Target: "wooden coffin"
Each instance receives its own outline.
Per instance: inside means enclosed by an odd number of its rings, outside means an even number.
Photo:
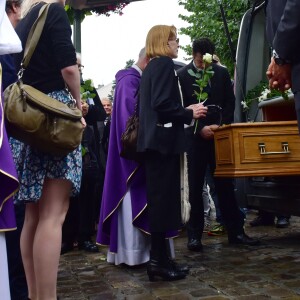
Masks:
[[[237,123],[220,127],[215,132],[215,145],[216,165],[215,176],[222,177],[268,176],[296,175],[300,175],[300,139],[298,130],[297,121],[279,121],[275,122]]]

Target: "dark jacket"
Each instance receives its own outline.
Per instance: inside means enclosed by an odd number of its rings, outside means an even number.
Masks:
[[[13,56],[12,54],[8,54],[4,55],[1,55],[0,57],[0,61],[2,68],[3,75],[2,80],[3,91],[11,84],[17,81],[17,74],[14,63]]]
[[[222,124],[229,124],[233,122],[235,102],[235,98],[233,90],[232,84],[228,70],[224,67],[212,64],[212,68],[215,73],[211,79],[211,84],[207,87],[206,91],[208,94],[208,99],[205,103],[205,105],[213,104],[218,105],[222,108]],[[180,82],[183,96],[184,106],[188,106],[195,103],[198,103],[198,101],[194,91],[197,87],[193,85],[196,78],[192,76],[188,73],[188,69],[192,69],[195,73],[197,69],[193,66],[193,60],[191,63],[177,71]],[[216,115],[210,115],[208,114],[206,118],[199,119],[198,129],[201,130],[204,126],[208,125],[213,124],[216,118]]]
[[[96,169],[102,167],[103,168],[101,156],[105,155],[101,151],[100,127],[100,123],[104,121],[106,117],[106,113],[101,102],[98,94],[95,88],[92,92],[96,94],[93,100],[95,105],[90,105],[88,112],[85,118],[87,125],[84,131],[82,141],[82,145],[85,149],[86,153],[83,157],[83,169]]]
[[[292,85],[293,91],[300,91],[300,57],[299,53],[300,45],[300,0],[268,0],[266,8],[267,20],[267,36],[271,47],[276,50],[279,56],[286,60],[290,61],[292,66]]]
[[[139,152],[144,152],[147,150],[155,150],[163,154],[180,153],[186,151],[186,144],[185,139],[184,124],[190,124],[193,118],[193,114],[192,110],[185,109],[182,104],[178,83],[178,78],[174,69],[174,64],[171,58],[162,56],[151,60],[144,71],[141,79],[140,92],[139,126],[138,143],[137,147]]]

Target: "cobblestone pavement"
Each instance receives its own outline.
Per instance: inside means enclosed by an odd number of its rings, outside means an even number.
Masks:
[[[247,215],[246,232],[251,236],[260,237],[261,245],[253,247],[243,246],[228,246],[226,235],[221,237],[209,237],[204,232],[203,239],[204,249],[203,253],[196,253],[188,251],[186,247],[186,236],[184,231],[175,241],[176,261],[182,263],[187,263],[191,268],[190,274],[184,280],[169,282],[148,282],[145,265],[136,267],[118,266],[111,265],[106,262],[106,247],[100,248],[100,253],[92,254],[76,250],[61,256],[58,283],[58,294],[61,300],[69,299],[76,300],[88,299],[93,300],[125,299],[130,300],[173,299],[171,300],[204,299],[216,300],[227,299],[247,300],[280,299],[292,300],[300,298],[300,217],[292,217],[290,228],[278,229],[274,226],[267,226],[256,228],[250,228],[248,224],[255,216],[253,212]]]

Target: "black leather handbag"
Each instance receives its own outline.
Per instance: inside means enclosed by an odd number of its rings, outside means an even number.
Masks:
[[[138,162],[141,161],[142,155],[142,153],[137,152],[137,141],[138,137],[139,121],[138,111],[139,107],[139,97],[137,97],[137,103],[136,101],[135,109],[133,115],[131,115],[127,121],[125,130],[122,135],[121,138],[121,142],[122,148],[120,154],[120,156],[124,158],[129,160],[133,160]]]

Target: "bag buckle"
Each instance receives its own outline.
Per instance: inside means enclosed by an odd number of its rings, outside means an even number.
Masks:
[[[22,77],[25,69],[23,68],[21,68],[17,74],[18,79],[19,81]]]

